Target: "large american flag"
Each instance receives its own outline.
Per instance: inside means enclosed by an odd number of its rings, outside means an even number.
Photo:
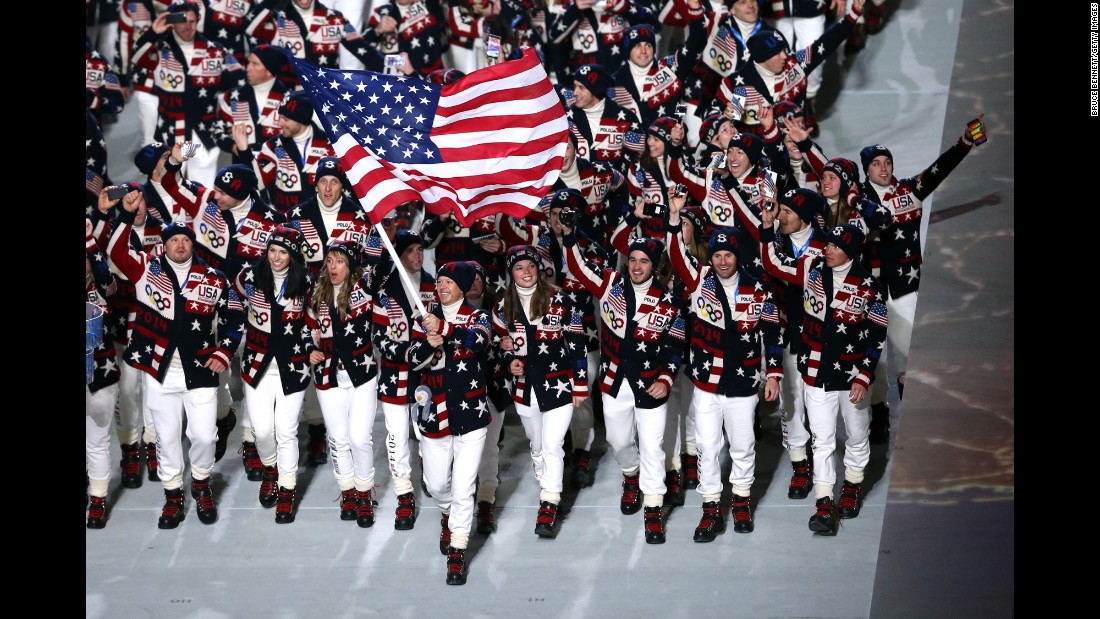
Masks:
[[[451,213],[462,226],[469,226],[479,218],[503,212],[520,218],[537,209],[539,201],[558,178],[567,143],[567,120],[562,106],[535,51],[525,50],[522,58],[482,68],[453,83],[440,86],[411,77],[370,72],[321,68],[288,55],[298,76],[311,99],[347,175],[373,223],[379,223],[390,210],[409,200],[422,200],[430,213]]]

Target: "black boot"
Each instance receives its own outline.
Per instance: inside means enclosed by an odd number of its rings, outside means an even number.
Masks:
[[[572,465],[572,476],[571,481],[575,489],[592,486],[594,481],[590,466],[590,459],[591,455],[588,450],[580,449],[573,450]]]
[[[647,544],[662,544],[666,542],[665,528],[662,511],[662,507],[644,507],[644,521],[645,539]]]
[[[293,523],[295,519],[295,503],[296,489],[279,486],[276,505],[276,513],[275,520],[277,524]]]
[[[707,501],[702,504],[702,517],[694,532],[694,542],[711,542],[721,533],[725,531],[725,511],[718,500],[713,501]]]
[[[754,525],[750,497],[734,494],[731,503],[731,512],[733,517],[734,527],[734,531],[738,533],[751,533],[754,529]]]
[[[130,444],[121,444],[122,456],[120,463],[121,469],[121,482],[124,488],[137,488],[141,486],[143,481],[142,476],[138,443]]]
[[[162,509],[162,513],[158,521],[158,528],[163,529],[175,529],[183,519],[185,514],[183,488],[178,488],[171,490],[165,490],[165,503]]]
[[[324,424],[315,425],[309,423],[308,428],[309,437],[307,462],[312,465],[323,465],[327,460],[326,428]]]
[[[263,478],[264,466],[260,460],[255,442],[243,441],[240,450],[248,481],[261,481]]]
[[[227,442],[230,432],[236,427],[237,419],[234,409],[230,408],[229,414],[224,418],[216,421],[217,433],[217,438],[215,448],[215,462],[220,461],[224,455],[227,449]]]
[[[154,482],[159,481],[159,461],[157,453],[156,442],[151,443],[146,443],[146,464],[148,480]]]
[[[630,515],[636,513],[641,509],[642,503],[642,499],[639,484],[639,474],[625,475],[622,484],[623,491],[622,492],[620,504],[621,513],[625,515]]]
[[[446,583],[449,585],[462,585],[466,584],[467,578],[467,567],[464,555],[466,550],[451,547],[444,553],[448,557],[447,562],[447,572]]]
[[[792,462],[793,473],[788,490],[788,497],[791,499],[803,499],[807,497],[812,485],[812,469],[810,459],[804,459],[796,462]]]
[[[442,555],[447,556],[451,540],[451,531],[449,527],[449,514],[443,514],[441,518],[441,531],[439,541],[439,548]]]
[[[492,510],[494,505],[486,501],[479,501],[477,505],[476,520],[478,533],[484,535],[491,535],[496,529],[495,518]]]
[[[106,512],[107,508],[106,497],[90,496],[87,511],[87,518],[86,527],[90,529],[101,529],[105,527],[106,521]]]
[[[536,521],[535,533],[540,537],[552,539],[556,537],[557,531],[556,529],[558,520],[558,504],[547,501],[541,501]]]
[[[213,499],[209,478],[201,480],[193,480],[191,491],[192,498],[196,501],[197,513],[200,521],[204,524],[213,524],[217,519],[218,515],[216,505]]]
[[[838,533],[839,523],[837,515],[837,508],[830,497],[824,497],[816,500],[816,512],[810,519],[808,525],[810,530],[819,535],[826,536],[834,536]]]
[[[413,492],[408,492],[397,497],[398,501],[398,505],[396,509],[395,530],[411,530],[414,526],[416,518],[416,500]]]
[[[360,528],[369,528],[373,526],[375,520],[374,515],[374,502],[372,496],[372,490],[362,491],[356,490],[357,500],[357,523]]]
[[[864,498],[864,493],[861,484],[845,481],[843,485],[839,505],[839,517],[842,519],[853,519],[859,516]]]
[[[358,500],[356,489],[353,488],[341,491],[339,499],[341,503],[340,516],[340,520],[357,520]]]
[[[267,508],[273,507],[277,503],[278,481],[278,469],[276,464],[272,466],[262,468],[262,479],[259,491],[259,501],[262,507]]]
[[[666,476],[665,480],[666,490],[663,501],[665,505],[678,506],[683,506],[685,501],[684,490],[681,482],[682,478],[680,472],[675,470],[666,471]]]

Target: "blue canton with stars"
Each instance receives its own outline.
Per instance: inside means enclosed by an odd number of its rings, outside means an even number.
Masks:
[[[366,71],[337,70],[312,67],[295,59],[295,67],[304,87],[324,103],[315,107],[333,141],[347,134],[382,159],[398,164],[417,164],[438,163],[442,161],[430,135],[441,86],[402,76],[385,75]]]

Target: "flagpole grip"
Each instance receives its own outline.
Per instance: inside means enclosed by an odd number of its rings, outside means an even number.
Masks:
[[[387,234],[381,223],[376,223],[375,228],[379,235],[394,264],[395,271],[397,272],[408,297],[415,303],[421,317],[427,314],[427,312],[420,297],[420,290],[414,289],[407,273],[403,267],[398,255]]]

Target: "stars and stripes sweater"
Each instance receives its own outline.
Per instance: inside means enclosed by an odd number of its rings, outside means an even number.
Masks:
[[[418,411],[416,420],[424,436],[431,438],[465,434],[487,426],[492,419],[488,409],[486,370],[482,353],[490,346],[493,338],[490,318],[486,312],[463,302],[458,309],[457,315],[453,321],[446,320],[438,303],[431,311],[440,321],[443,344],[438,348],[431,346],[419,320],[414,324],[412,340],[408,349],[409,365],[420,373],[419,384],[428,386],[432,392],[431,403],[422,411]]]
[[[398,274],[394,272],[387,275],[374,299],[372,310],[372,338],[374,346],[379,352],[379,399],[384,403],[402,405],[414,402],[414,390],[420,383],[419,372],[410,368],[406,355],[411,341],[413,326],[416,322],[413,318],[414,306],[410,303]],[[434,278],[422,269],[420,276],[419,294],[426,310],[431,311],[435,303]]]
[[[824,256],[807,252],[796,260],[783,254],[781,245],[775,242],[774,229],[761,227],[760,232],[765,269],[780,280],[803,287],[803,318],[800,331],[801,345],[798,351],[797,365],[803,380],[807,385],[830,391],[846,391],[855,383],[870,387],[885,343],[888,321],[887,310],[880,284],[862,265],[854,261],[839,288],[835,287],[833,271],[826,265]]]
[[[634,285],[619,271],[604,269],[599,274],[584,261],[573,233],[564,237],[569,268],[597,300],[602,321],[600,383],[601,391],[613,397],[617,395],[623,380],[629,381],[638,408],[653,408],[667,402],[668,396],[658,399],[645,392],[656,381],[662,382],[670,389],[680,366],[685,337],[684,322],[675,299],[654,277],[640,304],[636,303]]]
[[[783,379],[782,355],[783,347],[778,311],[769,288],[739,265],[736,298],[730,299],[726,290],[711,266],[702,266],[688,253],[682,237],[682,228],[679,222],[670,226],[666,238],[671,263],[689,296],[687,303],[691,316],[690,348],[687,375],[696,387],[707,392],[730,397],[747,397],[757,394],[761,384],[769,378]]]
[[[323,361],[313,366],[313,376],[317,390],[327,390],[334,386],[345,386],[338,383],[337,375],[340,369],[347,371],[353,385],[357,387],[367,383],[377,375],[371,334],[373,298],[370,293],[369,275],[365,274],[362,278],[353,282],[348,281],[344,283],[351,286],[345,318],[341,318],[338,311],[325,302],[317,303],[317,307],[312,303],[308,306],[306,318],[315,345],[325,356]]]
[[[277,299],[275,291],[257,286],[255,282],[255,265],[250,264],[245,266],[238,275],[234,285],[245,306],[246,320],[245,347],[241,355],[241,379],[254,388],[270,368],[278,372],[285,395],[303,391],[310,382],[310,353],[316,349],[312,335],[312,331],[306,320],[308,294],[292,299],[285,298]]]
[[[181,289],[175,273],[166,256],[154,257],[133,248],[129,243],[134,214],[123,210],[109,242],[108,254],[122,276],[135,284],[138,304],[130,339],[124,355],[126,363],[162,382],[174,355],[178,354],[182,363],[187,388],[218,387],[218,374],[203,366],[210,358],[216,358],[228,367],[241,339],[244,316],[243,304],[221,271],[209,266],[197,255],[193,255],[191,268]]]

